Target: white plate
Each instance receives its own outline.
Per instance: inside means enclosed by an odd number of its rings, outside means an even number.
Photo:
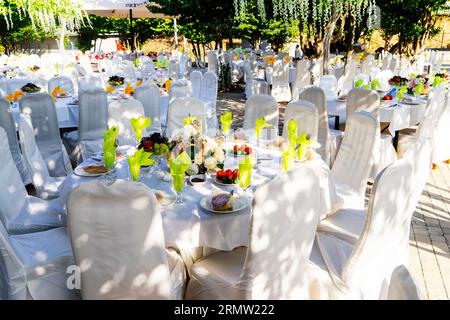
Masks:
[[[222,186],[230,187],[238,185],[236,184],[238,183],[234,184],[230,184],[222,183],[222,182],[218,180],[216,176],[214,176],[213,180],[215,184]]]
[[[104,175],[109,172],[109,171],[105,173],[89,173],[85,171],[84,172],[83,166],[79,166],[74,169],[74,174],[75,174],[82,177],[96,177]]]
[[[235,196],[235,198],[233,204],[233,209],[228,211],[221,211],[213,210],[211,204],[212,196],[204,196],[200,201],[200,206],[205,210],[212,213],[219,214],[227,214],[237,212],[242,210],[250,206],[251,203],[250,199],[244,196]]]

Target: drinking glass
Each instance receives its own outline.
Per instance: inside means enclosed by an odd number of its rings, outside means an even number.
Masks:
[[[239,186],[241,187],[244,194],[246,194],[248,189],[251,185],[251,177],[252,165],[250,164],[240,162],[239,164],[238,175]]]
[[[175,203],[177,204],[181,204],[185,202],[185,200],[182,196],[183,187],[185,182],[185,174],[183,173],[181,174],[171,173],[172,177],[173,186],[176,192],[176,198]]]

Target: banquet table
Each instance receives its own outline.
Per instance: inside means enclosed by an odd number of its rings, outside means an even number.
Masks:
[[[229,251],[241,246],[247,246],[249,242],[249,234],[251,219],[251,206],[235,213],[223,214],[215,214],[204,210],[199,204],[201,198],[221,192],[228,192],[233,189],[240,194],[238,186],[224,186],[216,184],[210,176],[204,184],[194,186],[188,183],[184,187],[182,195],[185,200],[184,204],[171,204],[161,208],[166,247],[176,248],[181,252],[186,264],[190,266],[196,259],[189,256],[197,249],[202,248]],[[318,155],[314,160],[297,163],[296,166],[309,166],[318,174],[320,181],[321,210],[320,214],[323,219],[328,213],[337,210],[343,203],[342,199],[337,195],[334,180],[328,167]],[[256,148],[258,156],[262,160],[253,171],[250,197],[256,187],[271,180],[280,170],[281,152],[262,148]],[[140,181],[152,190],[160,191],[173,197],[175,193],[170,180],[163,179],[163,175],[170,177],[169,173],[149,174],[142,170]],[[96,180],[105,180],[104,177],[83,177],[73,174],[67,178],[60,188],[60,201],[65,202],[71,189],[76,185]],[[126,158],[117,162],[115,175],[117,179],[131,179]],[[230,156],[225,160],[225,168],[234,169],[237,160]],[[122,149],[129,155],[134,152],[134,147],[126,147]],[[90,159],[80,165],[83,166],[94,161]],[[164,162],[160,167],[166,170]]]
[[[380,119],[380,123],[389,123],[388,130],[390,134],[394,137],[393,142],[395,148],[398,142],[399,131],[417,125],[424,116],[426,108],[426,101],[421,100],[420,104],[414,105],[402,103],[390,103],[382,102],[379,109]],[[346,102],[334,99],[327,101],[327,105],[328,115],[335,117],[335,129],[339,131],[339,122],[341,117],[345,117],[346,113]]]
[[[77,100],[77,96],[71,96],[73,97],[61,98],[57,98],[55,105],[55,109],[58,122],[59,128],[77,128],[79,124],[79,104],[74,100]],[[160,98],[161,122],[165,123],[167,112],[169,100],[169,94],[163,94]],[[19,120],[20,114],[19,104],[15,102],[12,106],[12,111],[13,117],[17,125]],[[112,102],[118,100],[109,95],[108,96],[108,105]]]

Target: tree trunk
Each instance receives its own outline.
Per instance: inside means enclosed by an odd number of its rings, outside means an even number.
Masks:
[[[340,16],[338,11],[336,7],[333,7],[333,11],[331,19],[325,30],[324,44],[323,53],[323,71],[324,75],[329,74],[329,64],[330,52],[331,42],[334,30],[337,22]]]

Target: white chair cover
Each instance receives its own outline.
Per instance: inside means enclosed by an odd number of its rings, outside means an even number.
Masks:
[[[58,86],[62,89],[68,94],[73,94],[74,92],[74,87],[71,78],[70,78],[66,76],[59,76],[61,77],[57,77],[51,78],[48,82],[48,93],[52,93],[54,89]]]
[[[309,70],[310,61],[305,59],[303,60],[299,60],[296,65],[296,74],[295,81],[292,88],[292,97],[293,101],[298,100],[300,92],[305,88],[311,85],[311,78]]]
[[[414,280],[407,267],[403,265],[401,265],[394,269],[391,277],[388,295],[388,300],[424,300],[423,294],[418,286]]]
[[[19,142],[17,136],[16,127],[10,108],[9,102],[5,99],[0,97],[0,126],[5,130],[9,144],[9,147],[17,169],[19,172],[23,182],[26,185],[31,183],[31,179],[30,175],[26,166],[21,152],[19,146]]]
[[[202,88],[203,76],[201,72],[197,70],[194,70],[190,75],[190,80],[192,84],[192,97],[197,98],[199,99],[202,91]]]
[[[376,118],[371,114],[365,111],[360,110],[354,112],[348,117],[347,122],[346,131],[334,164],[331,171],[336,183],[337,192],[343,199],[343,207],[346,208],[364,210],[364,204],[365,192],[369,175],[373,164],[373,154],[376,146],[377,136],[379,133],[379,126]]]
[[[105,88],[105,85],[101,77],[95,76],[83,76],[78,78],[78,87],[79,93],[82,91],[95,89],[98,88]]]
[[[193,91],[192,84],[189,80],[184,79],[180,80],[174,80],[170,87],[169,98],[169,106],[173,100],[177,98],[181,98],[190,97],[193,95]]]
[[[299,100],[297,101],[293,101],[288,104],[285,111],[283,131],[283,137],[288,138],[288,123],[290,120],[294,120],[297,122],[298,132],[299,136],[303,131],[313,139],[317,141],[318,137],[319,125],[319,113],[316,106],[308,101]]]
[[[388,68],[391,72],[395,74],[398,68],[399,60],[397,57],[392,57],[389,62],[389,66]]]
[[[216,74],[212,72],[207,72],[203,75],[202,88],[201,86],[200,99],[206,104],[206,111],[207,129],[217,128],[217,115],[216,106],[218,90],[218,79]]]
[[[69,289],[67,284],[71,274],[66,272],[69,266],[73,265],[74,261],[66,228],[58,228],[46,231],[20,235],[9,235],[2,224],[0,222],[0,271],[2,275],[0,278],[0,299],[9,300],[65,300],[80,299],[80,292],[76,289]]]
[[[169,76],[172,80],[176,80],[179,79],[180,68],[178,59],[172,59],[170,60],[169,71]]]
[[[7,93],[8,95],[13,93],[17,90],[19,90],[25,85],[30,82],[30,79],[22,78],[15,78],[11,79],[8,79],[7,82]]]
[[[20,143],[26,165],[31,175],[34,187],[35,187],[38,197],[42,199],[50,199],[59,197],[59,187],[65,178],[63,177],[58,177],[52,178],[50,175],[45,162],[42,157],[37,146],[34,137],[30,116],[21,114],[19,120],[19,129]]]
[[[316,106],[319,113],[319,123],[318,142],[322,145],[317,151],[321,156],[324,161],[331,167],[332,162],[332,158],[334,160],[338,147],[342,138],[342,136],[335,135],[331,136],[328,122],[327,103],[325,93],[320,87],[314,86],[310,86],[301,92],[299,99],[307,101],[314,104]]]
[[[196,116],[202,123],[203,133],[206,129],[206,116],[205,112],[206,108],[205,104],[201,100],[191,97],[185,98],[178,98],[174,100],[169,104],[167,122],[167,129],[166,136],[171,137],[175,130],[178,129],[183,128],[184,125],[183,120],[189,116]]]
[[[354,79],[356,75],[358,67],[358,62],[352,59],[348,62],[344,75],[339,79],[338,84],[338,94],[341,95],[347,95],[350,90],[354,87]]]
[[[278,60],[274,62],[273,75],[273,82],[271,94],[278,102],[285,101],[289,101],[292,99],[291,95],[291,91],[289,83],[289,64],[283,60]]]
[[[52,177],[61,177],[71,174],[73,170],[67,152],[61,141],[55,107],[53,99],[50,94],[42,93],[36,93],[23,97],[19,102],[19,106],[22,113],[30,116],[34,130],[35,140],[43,159],[47,165],[48,171]]]
[[[354,88],[349,92],[347,100],[346,109],[346,117],[348,118],[354,111],[359,110],[363,110],[372,113],[378,120],[379,116],[379,97],[376,92],[369,89],[361,88]]]
[[[386,299],[389,295],[389,288],[395,284],[389,283],[395,269],[400,265],[409,266],[409,238],[411,218],[429,175],[429,169],[431,165],[431,144],[429,140],[420,140],[406,153],[405,157],[385,169],[377,178],[374,184],[368,210],[366,222],[362,233],[355,246],[332,235],[320,232],[316,234],[317,247],[312,249],[317,253],[311,256],[310,273],[310,291],[312,298],[319,299],[341,298],[366,299]]]
[[[331,101],[336,100],[337,96],[337,86],[338,82],[335,76],[330,74],[328,75],[324,75],[320,77],[319,82],[319,87],[323,89],[326,97],[328,101]]]
[[[271,181],[257,189],[254,198],[252,224],[248,249],[238,248],[231,252],[219,252],[195,263],[191,270],[191,276],[186,293],[186,299],[308,299],[308,293],[305,284],[305,273],[301,271],[307,268],[308,258],[312,248],[316,225],[319,219],[319,185],[318,178],[311,169],[303,167],[296,170],[278,175]]]
[[[100,182],[94,182],[78,186],[73,189],[68,200],[69,225],[72,245],[76,262],[81,269],[81,290],[83,299],[179,299],[183,297],[184,278],[182,262],[179,256],[176,262],[180,267],[171,275],[169,268],[168,256],[165,249],[164,238],[160,209],[154,193],[142,184],[125,181],[116,181],[113,185],[107,186]]]
[[[380,84],[380,86],[379,90],[385,91],[389,91],[391,87],[389,83],[389,81],[394,75],[391,70],[387,69],[389,70],[383,70],[375,74],[374,79],[374,80],[378,80]]]
[[[0,187],[2,191],[0,194],[0,219],[3,224],[10,234],[15,234],[40,231],[65,225],[66,219],[64,210],[56,201],[45,201],[28,195],[13,161],[9,148],[6,134],[2,127],[0,129],[0,160],[2,164],[0,167]]]
[[[217,51],[210,51],[207,53],[208,67],[208,71],[213,72],[217,74],[218,70],[218,55]]]
[[[7,79],[0,79],[0,97],[6,97],[8,94]]]
[[[245,130],[254,129],[255,127],[256,120],[260,118],[265,117],[266,121],[270,124],[275,128],[278,129],[279,111],[277,102],[274,97],[264,94],[253,94],[246,102],[245,107],[244,122],[243,127]]]
[[[156,69],[153,61],[149,61],[145,63],[144,62],[142,69],[142,74],[144,78],[149,78],[154,74]]]
[[[192,67],[192,60],[189,56],[185,55],[184,55],[180,57],[179,77],[181,79],[188,79],[190,75]]]
[[[109,105],[108,112],[108,127],[117,126],[119,127],[119,132],[117,136],[120,145],[128,144],[131,145],[136,145],[136,138],[133,127],[131,126],[130,119],[132,118],[145,117],[143,105],[136,99],[130,98],[131,99],[114,101]],[[143,135],[147,135],[145,129]]]
[[[161,122],[160,95],[159,88],[154,84],[143,84],[135,88],[134,94],[134,98],[139,101],[143,105],[144,109],[144,113],[146,117],[150,118],[152,121],[151,127],[147,128],[147,132],[161,131]]]

